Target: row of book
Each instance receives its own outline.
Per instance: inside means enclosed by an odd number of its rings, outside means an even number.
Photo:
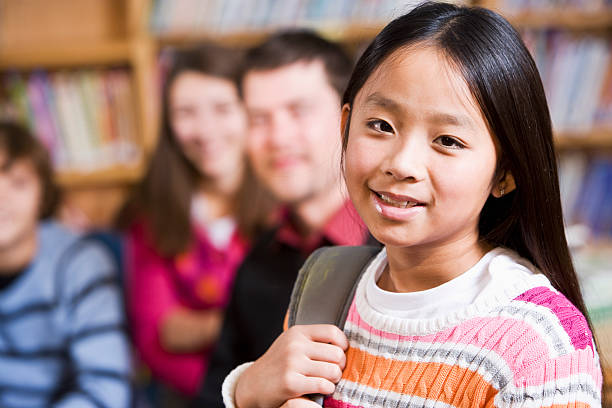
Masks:
[[[29,74],[10,72],[0,77],[0,118],[11,119],[27,124],[49,149],[55,166],[59,170],[95,171],[118,165],[132,165],[139,159],[139,154],[134,97],[129,72],[124,69],[108,69],[104,70],[84,69],[85,70],[48,72],[36,71]]]
[[[588,235],[597,238],[612,239],[612,156],[606,155],[591,157],[579,151],[562,155],[559,161],[559,178],[562,204],[564,211],[565,220],[567,225],[579,224],[588,228]]]
[[[151,31],[158,34],[177,33],[223,33],[246,32],[264,29],[274,29],[299,26],[316,27],[336,26],[350,24],[362,24],[378,25],[386,23],[393,17],[405,12],[421,2],[420,0],[285,0],[186,0],[179,1],[170,0],[156,0],[153,5],[150,20]],[[454,1],[458,3],[465,3],[461,1]]]
[[[574,36],[570,33],[554,30],[528,30],[523,33],[523,37],[533,56],[543,81],[554,127],[557,132],[583,133],[595,127],[604,127],[612,125],[612,64],[610,39],[601,36],[589,35]]]

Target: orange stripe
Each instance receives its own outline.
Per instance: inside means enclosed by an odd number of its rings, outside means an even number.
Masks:
[[[447,364],[430,362],[425,363],[410,361],[400,361],[372,355],[364,351],[350,347],[347,353],[347,365],[343,374],[343,378],[352,382],[366,385],[374,389],[379,389],[436,400],[458,407],[485,406],[488,401],[491,406],[497,390],[478,373],[461,367]]]

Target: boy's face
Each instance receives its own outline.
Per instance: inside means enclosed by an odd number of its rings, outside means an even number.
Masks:
[[[0,151],[0,251],[9,250],[36,232],[42,196],[42,187],[32,163],[26,159],[15,159],[7,168],[6,164],[7,160],[4,152]]]
[[[336,188],[340,177],[340,160],[341,142],[339,122],[340,118],[340,97],[329,83],[322,61],[316,60],[311,62],[298,62],[275,69],[249,72],[243,80],[244,98],[250,121],[247,150],[255,172],[277,199],[287,204],[299,204],[329,193],[332,188]]]

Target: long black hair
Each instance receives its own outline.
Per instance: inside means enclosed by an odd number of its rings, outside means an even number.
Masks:
[[[501,16],[485,8],[459,6],[443,3],[427,2],[389,23],[375,38],[358,61],[343,97],[343,103],[351,108],[357,94],[374,71],[394,52],[401,48],[413,46],[431,46],[444,53],[448,60],[463,76],[501,150],[497,171],[498,176],[508,170],[516,181],[516,189],[501,198],[489,197],[482,210],[479,222],[480,238],[495,245],[507,247],[529,260],[547,276],[554,287],[562,293],[588,318],[565,237],[551,122],[543,86],[535,64],[517,31]],[[349,118],[343,137],[343,152],[348,142]]]

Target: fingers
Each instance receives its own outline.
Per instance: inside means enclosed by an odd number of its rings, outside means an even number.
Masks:
[[[312,343],[306,352],[307,357],[312,360],[333,363],[340,367],[340,369],[344,369],[346,364],[346,355],[343,349],[335,345],[319,343]]]
[[[333,393],[335,389],[335,383],[323,377],[313,377],[295,373],[286,373],[277,379],[276,384],[279,388],[279,394],[287,396],[285,399],[294,398],[305,395],[312,394],[321,394],[325,395]]]
[[[321,324],[317,325],[311,325],[293,326],[300,331],[311,340],[316,342],[333,344],[339,347],[343,350],[347,350],[349,345],[345,334],[338,327],[327,324]]]
[[[325,379],[329,381],[333,384],[335,384],[341,379],[342,375],[342,371],[340,367],[336,364],[324,362],[316,361],[312,361],[304,367],[303,374],[309,377],[316,377]]]
[[[336,387],[335,383],[324,378],[318,377],[303,377],[302,380],[303,387],[302,391],[299,395],[317,394],[328,395],[334,392]]]

